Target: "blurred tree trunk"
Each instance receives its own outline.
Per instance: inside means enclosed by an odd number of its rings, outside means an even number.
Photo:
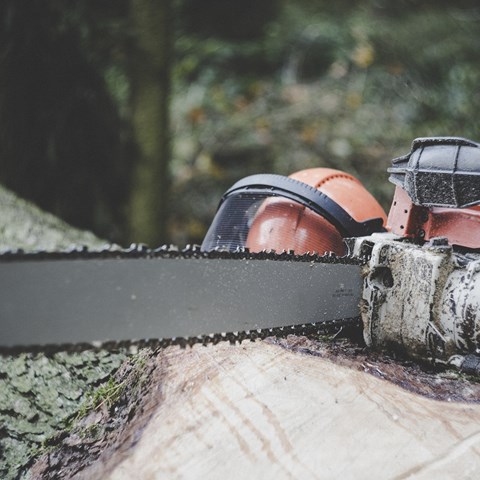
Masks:
[[[132,190],[128,214],[129,234],[131,241],[147,243],[154,246],[167,241],[168,195],[169,185],[169,111],[171,32],[171,0],[131,0],[131,16],[133,31],[132,51],[130,53],[131,101],[133,132],[136,144],[136,154],[132,182]]]

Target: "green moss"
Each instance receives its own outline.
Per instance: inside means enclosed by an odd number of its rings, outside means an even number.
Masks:
[[[88,401],[90,392],[107,381],[127,357],[125,352],[92,351],[76,352],[65,351],[53,354],[39,353],[24,353],[16,355],[0,355],[0,476],[2,480],[17,478],[19,473],[32,457],[48,450],[50,439],[66,429],[83,404]],[[85,245],[96,250],[105,243],[90,233],[77,230],[53,216],[18,198],[8,190],[0,186],[0,249],[49,250],[61,250],[74,245]]]
[[[122,389],[112,383],[111,376],[126,358],[126,352],[100,352],[86,351],[73,353],[61,352],[53,355],[24,353],[16,356],[0,356],[0,478],[4,479],[15,478],[20,466],[25,465],[33,455],[45,449],[48,439],[66,429],[85,403],[89,404],[93,399],[96,405],[100,405],[102,400],[112,402]],[[98,392],[91,398],[91,393],[100,385]]]
[[[111,376],[106,383],[102,385],[91,393],[87,402],[82,407],[79,412],[79,416],[84,416],[89,412],[104,407],[110,409],[118,400],[122,394],[125,388],[125,382],[119,383]]]

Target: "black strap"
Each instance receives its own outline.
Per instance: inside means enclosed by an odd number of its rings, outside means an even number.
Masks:
[[[323,192],[303,182],[284,176],[272,174],[258,174],[246,177],[236,183],[225,193],[220,202],[219,207],[230,196],[244,193],[249,194],[267,194],[271,196],[280,196],[293,200],[310,209],[325,218],[336,227],[342,236],[349,237],[365,236],[377,232],[384,231],[382,218],[369,219],[359,223],[345,211],[342,207]]]

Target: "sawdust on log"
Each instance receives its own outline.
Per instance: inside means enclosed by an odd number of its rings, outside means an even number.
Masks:
[[[335,342],[321,342],[302,337],[291,336],[285,339],[279,338],[271,338],[267,341],[296,352],[325,358],[337,364],[362,371],[395,384],[410,392],[436,400],[452,402],[465,402],[480,403],[480,383],[478,379],[467,377],[453,370],[447,370],[440,372],[427,365],[422,365],[401,357],[394,358],[381,352],[370,350],[361,345],[342,339]]]

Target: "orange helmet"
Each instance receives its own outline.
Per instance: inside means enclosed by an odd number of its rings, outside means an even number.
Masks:
[[[272,250],[278,252],[292,250],[296,253],[316,252],[322,254],[329,251],[341,256],[346,252],[342,237],[367,235],[377,231],[381,231],[386,220],[386,215],[382,208],[355,177],[337,170],[322,168],[302,170],[288,177],[276,175],[255,175],[239,181],[224,195],[216,216],[202,245],[202,250],[225,249],[230,250],[246,248],[253,252]]]

